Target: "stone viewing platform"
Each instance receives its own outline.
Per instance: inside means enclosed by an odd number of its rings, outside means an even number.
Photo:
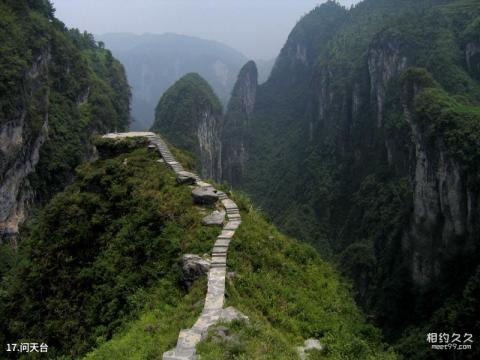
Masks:
[[[192,328],[181,330],[175,348],[163,354],[163,360],[197,360],[196,345],[207,336],[209,327],[220,321],[228,319],[235,310],[231,308],[224,309],[225,289],[225,281],[227,273],[227,256],[229,245],[241,223],[241,215],[237,206],[224,192],[216,190],[212,185],[203,181],[195,174],[185,171],[181,164],[177,162],[160,136],[151,132],[130,132],[126,133],[115,133],[104,135],[104,138],[110,138],[145,137],[149,139],[149,149],[153,151],[155,146],[163,160],[175,172],[177,184],[191,184],[196,186],[192,192],[192,198],[199,205],[212,205],[219,202],[225,210],[220,213],[228,219],[216,241],[212,249],[212,255],[210,268],[208,272],[208,287],[203,310],[200,316],[195,323]]]

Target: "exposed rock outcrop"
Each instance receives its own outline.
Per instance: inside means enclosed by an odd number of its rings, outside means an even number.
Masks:
[[[193,190],[192,191],[192,196],[195,202],[199,204],[206,205],[212,205],[216,202],[217,202],[219,198],[218,193],[213,187],[198,187]]]
[[[412,180],[413,190],[413,210],[410,228],[405,234],[402,242],[404,254],[408,256],[412,275],[415,284],[424,286],[433,284],[451,270],[446,265],[456,259],[468,259],[475,251],[475,226],[477,215],[479,211],[477,200],[480,194],[477,188],[472,185],[464,166],[459,160],[452,157],[441,137],[432,137],[432,124],[422,123],[415,113],[415,100],[422,88],[422,84],[412,80],[405,83],[405,93],[404,116],[412,130],[415,153],[414,174]]]
[[[231,99],[229,103],[223,124],[221,137],[222,141],[222,179],[234,186],[240,185],[248,157],[246,149],[246,129],[255,106],[258,83],[258,73],[256,65],[253,61],[249,61],[241,70],[236,84],[233,90]]]
[[[184,275],[184,283],[187,288],[190,288],[194,281],[200,277],[206,275],[210,268],[210,261],[197,255],[189,254],[185,254],[182,258],[182,267]]]
[[[228,307],[224,309],[223,309],[221,313],[219,321],[225,323],[229,323],[235,321],[239,321],[248,322],[249,320],[248,316],[245,315],[241,312],[233,307]]]
[[[321,351],[323,348],[323,346],[318,339],[308,339],[304,341],[304,346],[298,347],[297,346],[297,351],[299,355],[301,360],[305,360],[308,359],[308,352],[312,350],[316,350]]]
[[[76,167],[82,162],[95,156],[90,139],[93,134],[116,128],[122,129],[129,125],[129,89],[122,66],[112,56],[110,52],[97,45],[92,35],[65,28],[56,18],[49,2],[22,1],[2,3],[2,10],[10,19],[2,25],[2,45],[0,52],[2,63],[0,86],[0,237],[15,237],[22,222],[27,218],[32,205],[40,205],[49,200],[52,195],[61,190],[73,179]]]
[[[196,73],[186,75],[175,83],[162,97],[157,107],[155,121],[152,127],[152,131],[159,131],[171,142],[175,145],[192,152],[200,163],[201,175],[205,178],[219,179],[221,172],[221,154],[220,129],[222,118],[222,105],[208,83]]]
[[[46,139],[48,132],[48,126],[49,88],[42,85],[48,82],[49,74],[48,66],[50,59],[50,54],[47,49],[37,59],[25,76],[25,88],[23,92],[22,107],[17,110],[12,118],[0,120],[0,238],[15,235],[18,231],[18,227],[26,219],[28,206],[34,199],[34,190],[30,185],[28,177],[34,171],[39,159],[40,149]],[[34,114],[42,124],[38,130],[33,128],[31,115],[26,108],[34,100],[40,105],[39,114]]]
[[[202,219],[202,224],[206,226],[222,226],[224,222],[226,213],[223,211],[219,211],[215,210],[211,214],[207,216]]]
[[[177,174],[177,176],[176,180],[178,184],[183,185],[187,184],[188,185],[193,185],[196,181],[197,179],[195,174],[186,171],[182,171]]]
[[[465,53],[465,57],[467,65],[467,67],[470,72],[474,76],[478,79],[480,79],[480,43],[474,42],[473,41],[466,44]]]
[[[383,126],[383,119],[385,111],[386,93],[389,82],[392,79],[399,76],[408,66],[408,61],[406,56],[402,54],[399,42],[388,38],[387,39],[379,38],[375,42],[370,48],[368,58],[368,66],[371,88],[371,98],[376,108],[377,118],[377,125],[379,128]]]

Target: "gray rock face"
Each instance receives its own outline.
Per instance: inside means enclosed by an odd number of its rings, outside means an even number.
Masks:
[[[180,185],[191,185],[195,183],[196,182],[196,178],[195,174],[185,171],[181,171],[177,173],[176,182]]]
[[[210,109],[205,109],[201,112],[196,133],[198,141],[199,152],[201,164],[201,174],[203,178],[220,179],[221,175],[221,141],[219,136],[221,119],[221,115],[212,113]]]
[[[197,187],[192,191],[192,195],[194,200],[197,204],[209,205],[213,205],[214,203],[218,201],[219,197],[216,190],[212,187]]]
[[[466,45],[465,54],[466,61],[468,69],[477,79],[480,79],[480,43],[471,42]]]
[[[400,74],[406,69],[408,61],[406,57],[402,55],[399,49],[399,45],[390,40],[381,40],[370,49],[368,60],[368,66],[371,82],[371,97],[374,99],[377,110],[377,126],[380,127],[383,125],[383,121],[386,98],[386,89],[389,81]]]
[[[194,281],[200,277],[206,275],[210,268],[210,261],[197,255],[191,254],[185,254],[182,258],[182,267],[184,275],[184,282],[187,288],[190,288]]]
[[[222,212],[218,211],[214,211],[213,213],[203,218],[202,223],[203,225],[208,226],[222,226],[224,222],[226,213],[223,210]]]
[[[413,279],[416,284],[423,285],[429,284],[441,275],[443,265],[452,258],[472,253],[475,248],[473,237],[468,234],[475,234],[475,215],[478,211],[475,199],[478,195],[475,190],[468,187],[466,173],[459,163],[450,156],[443,141],[439,138],[433,141],[429,140],[429,129],[418,122],[410,108],[413,104],[405,105],[405,117],[411,128],[414,139],[415,151],[415,170],[413,182],[414,189],[413,208],[413,215],[409,230],[405,232],[402,244],[404,253],[408,255]]]
[[[40,107],[39,112],[43,113],[43,125],[39,131],[34,132],[31,128],[29,116],[27,108],[18,109],[13,118],[0,121],[0,241],[3,236],[8,237],[17,234],[19,225],[25,220],[28,206],[33,201],[34,193],[27,179],[28,175],[34,172],[39,159],[40,149],[45,141],[48,133],[48,120],[49,88],[43,86],[48,80],[48,63],[50,56],[47,50],[40,56],[27,73],[24,84],[25,90],[23,102],[29,104],[36,101]],[[41,89],[45,88],[41,92],[32,89]]]
[[[245,171],[245,166],[248,158],[245,143],[245,130],[255,107],[258,84],[258,73],[256,65],[253,61],[249,61],[241,70],[236,84],[233,91],[224,120],[221,137],[222,147],[222,154],[221,158],[222,164],[222,179],[235,186],[239,184],[242,177]]]

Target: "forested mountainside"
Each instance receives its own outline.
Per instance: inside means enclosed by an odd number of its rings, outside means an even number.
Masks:
[[[343,272],[352,279],[359,302],[384,330],[389,340],[395,343],[408,359],[451,358],[454,354],[428,352],[424,337],[432,329],[448,332],[479,332],[480,287],[479,250],[479,181],[480,101],[480,2],[468,0],[365,0],[349,10],[330,0],[305,16],[292,31],[267,82],[257,86],[257,70],[253,63],[247,64],[241,72],[228,109],[216,132],[220,138],[221,170],[213,176],[246,191],[280,228],[313,244],[323,256],[336,261]],[[477,349],[462,355],[473,358],[480,354]]]
[[[54,197],[22,233],[18,254],[0,285],[0,317],[0,340],[3,344],[13,341],[40,341],[49,344],[48,358],[79,359],[85,355],[87,359],[143,359],[158,358],[175,345],[179,331],[192,325],[202,308],[206,282],[205,276],[193,281],[182,267],[182,255],[209,253],[221,228],[202,226],[202,220],[214,207],[200,207],[193,202],[189,185],[178,186],[175,175],[148,147],[144,138],[114,140],[100,139],[96,141],[100,157],[97,161],[80,166],[74,183]],[[309,359],[394,359],[396,354],[384,348],[379,330],[368,323],[355,304],[348,287],[333,268],[321,259],[315,250],[282,234],[259,213],[245,196],[229,193],[239,206],[242,221],[230,246],[228,261],[227,306],[234,306],[250,318],[248,323],[237,321],[213,331],[197,349],[203,359],[230,359],[236,357],[251,359],[298,359],[295,346],[300,346],[305,339],[313,337],[321,340],[324,350],[310,355]],[[188,155],[175,149],[175,157],[186,166],[192,166],[195,161]],[[228,332],[229,336],[218,342],[216,331]]]
[[[243,158],[236,160],[246,170],[235,179],[284,230],[316,245],[324,255],[330,254],[355,284],[358,300],[382,325],[390,339],[398,339],[408,326],[417,325],[423,327],[406,341],[405,350],[413,339],[425,348],[422,333],[431,328],[478,332],[479,288],[479,196],[480,88],[479,84],[480,4],[476,1],[417,1],[366,0],[347,12],[332,1],[320,6],[300,21],[291,34],[275,66],[270,80],[256,90],[255,107],[246,124]],[[408,358],[428,358],[427,354],[414,349]]]
[[[104,41],[106,45],[125,66],[132,90],[132,115],[134,120],[132,124],[132,130],[142,130],[150,128],[154,119],[154,111],[159,99],[164,92],[185,74],[195,72],[199,74],[209,82],[223,103],[227,102],[236,79],[239,69],[248,60],[244,55],[228,46],[221,43],[188,36],[173,34],[149,34],[137,35],[125,33],[97,35],[98,39]]]
[[[39,201],[46,201],[51,194],[62,189],[72,179],[75,167],[94,154],[89,138],[92,134],[128,128],[130,92],[122,65],[114,59],[109,51],[97,46],[92,35],[68,29],[54,17],[54,12],[50,2],[41,0],[1,0],[0,5],[0,229],[0,236],[16,234],[19,226],[26,217],[31,204]]]
[[[159,132],[172,141],[174,145],[193,153],[201,164],[201,173],[204,178],[212,178],[219,172],[220,154],[219,138],[217,130],[222,120],[222,104],[208,83],[199,75],[191,72],[183,77],[167,90],[160,100],[156,108],[155,119],[151,130]]]

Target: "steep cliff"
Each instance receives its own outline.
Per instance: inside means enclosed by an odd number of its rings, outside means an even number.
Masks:
[[[337,260],[345,274],[352,278],[358,292],[357,300],[376,317],[391,338],[398,337],[407,325],[431,322],[433,312],[446,304],[446,297],[455,303],[478,265],[479,233],[474,219],[478,216],[477,152],[480,97],[478,78],[478,20],[480,9],[476,1],[418,1],[366,0],[348,11],[331,1],[315,9],[297,24],[283,49],[269,80],[257,89],[254,111],[250,114],[244,137],[249,139],[243,150],[244,169],[239,186],[251,194],[257,203],[285,230],[315,244],[323,254]]]
[[[89,143],[90,134],[128,127],[129,101],[129,89],[123,69],[119,63],[113,59],[110,52],[97,46],[91,35],[69,30],[54,17],[53,9],[48,1],[3,1],[0,5],[0,20],[2,31],[0,35],[0,231],[1,237],[17,234],[19,226],[25,219],[32,204],[47,200],[52,193],[63,188],[71,178],[77,165],[92,155],[93,148]]]
[[[233,90],[224,119],[221,131],[222,152],[221,164],[222,168],[221,179],[234,186],[240,185],[242,177],[247,159],[246,154],[247,140],[246,135],[248,132],[249,120],[253,112],[256,100],[256,94],[258,83],[258,73],[257,68],[254,62],[250,60],[241,70]]]
[[[219,131],[222,119],[222,107],[217,97],[207,82],[197,74],[192,73],[186,75],[175,83],[161,98],[156,109],[156,115],[152,130],[161,132],[167,140],[176,145],[193,153],[198,161],[202,177],[211,179],[216,178],[221,174],[220,162],[221,150]]]

